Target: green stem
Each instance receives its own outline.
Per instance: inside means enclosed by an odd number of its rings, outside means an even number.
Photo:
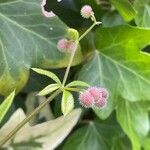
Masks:
[[[97,22],[95,16],[92,16],[91,18],[93,22],[94,20],[94,22],[91,26],[91,27],[86,30],[79,38],[79,41],[83,39],[96,25],[99,25],[103,22]]]
[[[4,139],[0,141],[0,148],[10,139],[24,126],[27,122],[29,122],[32,117],[39,113],[42,108],[43,108],[51,101],[58,95],[61,93],[61,90],[59,89],[53,93],[47,100],[42,103],[31,113],[21,122],[19,123],[15,129],[13,129],[7,136],[6,135]]]
[[[71,55],[68,66],[67,67],[63,80],[62,84],[64,87],[67,80],[71,66],[71,65],[73,61],[74,56],[76,51],[76,49],[74,49]],[[94,27],[94,26],[99,24],[102,22],[96,22],[95,17],[94,18],[94,22],[89,29],[86,30],[85,33],[82,34],[79,38],[78,42],[82,40]]]
[[[89,29],[88,29],[80,36],[79,41],[83,39],[94,27],[96,24],[95,22],[94,22]]]
[[[74,56],[76,51],[76,50],[75,48],[71,54],[67,68],[63,79],[62,86],[64,87],[68,77],[71,66],[71,65],[73,61]]]

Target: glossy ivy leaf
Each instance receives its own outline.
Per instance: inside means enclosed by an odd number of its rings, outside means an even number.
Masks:
[[[130,102],[126,100],[120,100],[119,102],[118,100],[117,110],[116,108],[117,119],[119,123],[124,131],[128,136],[130,139],[132,143],[132,146],[133,150],[141,150],[141,147],[148,133],[150,128],[148,112],[147,113],[147,109],[145,110],[146,109],[139,104],[141,103],[135,102]]]
[[[53,72],[41,69],[35,68],[33,68],[31,69],[39,74],[44,75],[54,80],[56,83],[61,84],[61,81],[60,80]]]
[[[0,124],[2,120],[10,107],[13,101],[15,95],[15,91],[13,91],[2,103],[1,105],[0,103]]]
[[[122,17],[115,11],[111,12],[109,12],[103,16],[102,21],[102,26],[105,27],[111,27],[115,26],[122,25],[126,24]]]
[[[73,81],[71,82],[65,86],[68,87],[75,87],[77,86],[82,87],[89,87],[90,85],[85,82],[81,81]]]
[[[128,22],[129,21],[130,21],[135,17],[136,13],[136,11],[134,7],[129,1],[130,0],[110,0],[110,1],[115,7],[119,12],[124,19],[124,20]]]
[[[120,136],[118,130],[118,129],[111,125],[110,126],[105,124],[103,125],[96,122],[89,122],[89,125],[86,126],[76,130],[68,139],[63,148],[63,150],[71,150],[69,149],[78,150],[110,150],[111,148],[111,142],[113,137]]]
[[[67,115],[73,110],[74,106],[74,99],[72,94],[68,91],[64,90],[63,93],[61,104],[61,109],[62,113],[66,116]]]
[[[17,92],[23,88],[27,81],[29,76],[29,68],[32,67],[47,68],[51,68],[66,67],[68,60],[68,55],[60,53],[57,49],[57,45],[58,40],[66,35],[68,28],[57,16],[53,17],[47,18],[42,14],[41,7],[41,0],[9,0],[5,1],[0,1],[0,51],[0,94],[5,95],[9,94],[15,87]],[[79,63],[81,59],[81,52],[77,50],[76,56],[74,60],[74,65]]]
[[[44,96],[50,94],[52,92],[53,92],[59,88],[60,88],[60,85],[58,84],[51,84],[47,86],[37,94],[40,96]]]
[[[77,150],[81,149],[82,150],[109,150],[109,146],[108,148],[107,144],[98,131],[93,125],[90,125],[84,128],[82,128],[76,131],[69,139],[63,148],[63,150],[68,150],[72,149]]]
[[[131,150],[131,148],[130,144],[126,141],[124,140],[126,139],[121,139],[121,137],[114,137],[113,140],[112,146],[111,150]]]
[[[119,96],[123,97],[129,101],[141,101],[150,100],[149,94],[150,82],[150,58],[149,54],[139,51],[144,47],[150,43],[150,30],[128,26],[116,26],[118,27],[106,28],[101,28],[96,31],[95,42],[97,51],[94,55],[92,59],[84,66],[79,75],[79,80],[85,81],[91,85],[95,86],[96,85],[102,87],[106,87],[109,92],[109,97],[107,106],[102,110],[95,109],[95,111],[100,118],[104,118],[108,117],[113,110],[117,102]]]
[[[128,26],[117,26],[119,27],[98,29],[96,33],[96,36],[95,41],[96,47],[99,51],[98,55],[100,60],[99,64],[103,72],[100,72],[104,75],[101,79],[102,86],[104,82],[108,79],[112,81],[111,83],[115,82],[116,84],[116,79],[118,84],[117,86],[115,83],[117,89],[118,95],[120,95],[126,99],[130,101],[133,101],[150,100],[149,94],[150,80],[150,55],[139,50],[141,50],[142,49],[150,43],[150,30],[148,29],[134,27]],[[105,68],[102,68],[104,64]],[[109,87],[108,84],[106,87],[110,88]]]
[[[135,17],[135,22],[137,26],[144,27],[149,27],[150,29],[150,18],[149,20],[150,16],[150,1],[148,0],[143,0],[141,4],[141,1],[140,0],[136,0],[134,4],[137,10],[137,15]]]
[[[42,143],[42,150],[55,149],[65,138],[76,124],[81,114],[81,109],[76,109],[71,112],[71,113],[64,117],[64,116],[58,117],[60,118],[55,119],[42,123],[38,124],[34,126],[29,126],[31,125],[27,124],[13,137],[13,143],[16,144],[22,143],[29,142],[32,140],[36,139],[36,142],[41,143]],[[2,140],[4,136],[5,136],[25,118],[26,116],[23,111],[22,109],[18,109],[11,117],[7,123],[0,129],[0,140]],[[9,145],[11,149],[11,141],[8,142],[8,143],[3,146]]]

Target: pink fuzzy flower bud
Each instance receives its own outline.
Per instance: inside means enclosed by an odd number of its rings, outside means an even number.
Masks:
[[[94,104],[94,99],[92,95],[87,91],[86,91],[82,93],[81,93],[79,98],[80,102],[80,104],[84,107],[88,108],[93,106]]]
[[[76,51],[77,47],[77,46],[76,42],[72,41],[70,41],[64,38],[65,39],[60,39],[57,44],[57,46],[58,50],[65,53],[65,52],[70,53],[75,49]]]
[[[57,46],[58,50],[62,52],[66,52],[67,48],[67,44],[68,40],[64,38],[65,39],[60,39],[57,44]]]
[[[97,106],[99,108],[104,108],[106,106],[107,102],[108,101],[104,98],[101,98],[95,102],[95,106]]]
[[[81,8],[81,13],[82,17],[87,19],[91,17],[94,13],[91,7],[92,6],[86,5]]]
[[[95,102],[95,106],[99,107],[100,108],[104,107],[106,105],[108,96],[109,95],[107,90],[103,88],[93,87],[89,88],[88,90],[94,98]]]

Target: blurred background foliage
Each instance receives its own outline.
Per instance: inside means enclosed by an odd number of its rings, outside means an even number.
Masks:
[[[123,0],[63,0],[59,2],[56,0],[46,0],[45,11],[52,11],[69,27],[77,29],[81,35],[91,24],[91,21],[82,18],[80,14],[80,10],[83,5],[88,4],[92,6],[97,20],[102,21],[102,25],[93,29],[81,42],[81,48],[83,57],[76,66],[72,67],[69,75],[68,82],[77,79],[83,80],[94,86],[99,86],[108,88],[110,94],[107,107],[103,110],[91,109],[83,109],[81,117],[78,123],[68,136],[56,149],[61,150],[92,150],[142,150],[150,150],[150,100],[149,96],[150,82],[150,13],[150,0]],[[28,82],[18,95],[16,96],[13,104],[3,121],[0,125],[3,126],[17,108],[22,108],[27,113],[33,110],[39,103],[39,97],[33,95],[38,91],[50,83],[52,83],[52,81],[31,71]],[[61,96],[59,96],[45,109],[46,111],[36,116],[31,123],[34,125],[61,116],[60,102]],[[61,70],[58,66],[52,69],[50,65],[48,68],[55,73],[62,79],[65,71],[65,66],[61,66]],[[78,94],[74,93],[74,96],[76,100],[76,108],[81,107],[78,102]],[[23,150],[20,146],[18,150]],[[50,21],[49,26],[52,25]],[[43,31],[45,28],[41,27]]]

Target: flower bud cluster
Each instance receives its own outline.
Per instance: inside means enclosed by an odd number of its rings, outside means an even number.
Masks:
[[[81,93],[79,97],[80,103],[83,106],[87,108],[89,108],[93,106],[95,106],[99,108],[103,108],[107,103],[108,95],[109,95],[107,90],[105,88],[91,87],[89,88],[85,91]]]

